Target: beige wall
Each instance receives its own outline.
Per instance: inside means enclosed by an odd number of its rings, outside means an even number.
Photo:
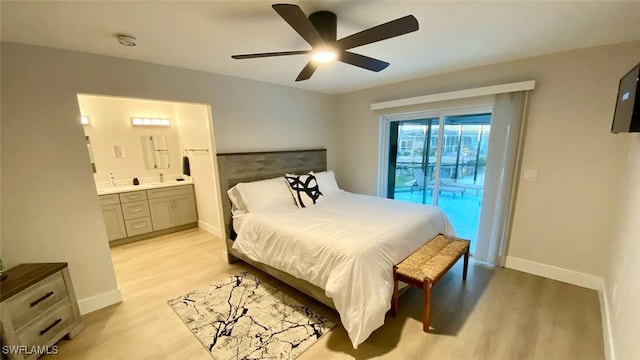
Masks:
[[[2,43],[1,56],[1,103],[2,245],[2,258],[7,269],[22,262],[53,261],[68,261],[79,301],[95,299],[114,290],[117,286],[91,171],[82,128],[78,120],[80,115],[77,94],[82,93],[210,104],[218,152],[319,147],[328,148],[330,167],[335,161],[331,126],[326,120],[332,118],[335,105],[333,96],[225,76],[103,56],[10,43]]]
[[[640,193],[640,134],[619,134],[620,140],[628,141],[630,148],[619,155],[626,160],[625,168],[621,175],[623,182],[619,192],[619,206],[615,223],[616,228],[611,237],[607,238],[611,248],[611,255],[606,280],[606,294],[609,307],[615,356],[619,360],[636,359],[638,355],[637,333],[640,326]]]
[[[174,103],[173,107],[178,131],[179,147],[183,155],[182,149],[206,149],[210,151],[188,151],[187,155],[189,159],[191,174],[193,180],[199,221],[199,227],[221,237],[221,220],[219,195],[217,182],[214,176],[214,166],[213,155],[215,151],[215,144],[212,144],[212,132],[209,119],[209,111],[208,107],[198,104]],[[178,166],[181,170],[182,162]]]
[[[337,150],[341,155],[338,160],[337,173],[339,184],[348,191],[375,194],[377,188],[378,124],[380,113],[369,110],[371,103],[456,90],[528,80],[537,80],[536,89],[530,96],[527,135],[524,151],[523,169],[538,169],[540,181],[520,183],[518,193],[509,256],[603,277],[607,267],[608,239],[613,230],[614,211],[621,182],[620,173],[625,170],[624,158],[620,156],[626,147],[625,139],[609,133],[619,78],[636,63],[640,55],[640,43],[636,42],[573,51],[498,64],[408,81],[340,95],[338,99],[338,114],[335,121]]]

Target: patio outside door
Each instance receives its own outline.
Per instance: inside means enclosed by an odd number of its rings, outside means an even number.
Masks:
[[[491,118],[491,113],[459,114],[448,114],[442,113],[435,117],[394,121],[390,121],[389,154],[387,188],[387,197],[399,200],[438,206],[446,213],[459,237],[472,240],[471,253],[475,249],[482,198]]]

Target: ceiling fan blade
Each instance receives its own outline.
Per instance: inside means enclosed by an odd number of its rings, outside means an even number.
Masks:
[[[309,61],[305,67],[303,69],[298,76],[295,81],[301,81],[309,79],[313,74],[317,68],[318,64],[311,61]]]
[[[338,60],[346,63],[369,70],[376,72],[378,72],[384,69],[390,65],[389,63],[377,59],[354,53],[347,51],[342,51],[339,56]]]
[[[337,46],[341,49],[345,50],[383,40],[402,35],[419,30],[419,25],[416,18],[412,15],[409,15],[380,25],[379,25],[341,39],[336,42]]]
[[[312,51],[308,50],[305,50],[301,51],[292,51],[276,52],[260,53],[250,54],[234,55],[230,56],[234,59],[249,59],[256,58],[271,57],[282,56],[293,55],[308,54]]]
[[[316,29],[307,17],[302,11],[299,6],[290,4],[275,4],[271,6],[295,31],[313,47],[323,44],[323,39]]]

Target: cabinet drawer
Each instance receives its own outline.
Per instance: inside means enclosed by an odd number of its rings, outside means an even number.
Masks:
[[[100,195],[99,197],[99,201],[101,206],[119,204],[120,202],[118,195],[119,194],[110,194],[108,195]]]
[[[128,236],[133,236],[150,232],[153,230],[152,225],[151,218],[147,216],[147,217],[129,220],[125,220],[125,224]]]
[[[193,185],[183,185],[179,186],[163,188],[147,190],[148,199],[152,199],[171,196],[193,194]]]
[[[22,329],[17,332],[17,336],[20,344],[30,348],[33,346],[43,346],[50,343],[50,341],[59,336],[61,331],[65,331],[75,320],[75,315],[69,300],[66,299],[54,306],[51,310],[46,312],[28,324]]]
[[[142,190],[143,191],[138,191],[121,193],[119,194],[120,202],[123,203],[131,202],[135,201],[146,200],[147,196],[146,191]]]
[[[43,312],[68,296],[65,283],[61,273],[58,272],[35,284],[18,294],[7,300],[6,304],[14,329],[18,329]]]
[[[132,202],[128,203],[124,203],[121,205],[123,213],[124,219],[127,220],[139,218],[144,217],[148,217],[150,213],[149,214],[149,209],[147,199],[142,201]]]

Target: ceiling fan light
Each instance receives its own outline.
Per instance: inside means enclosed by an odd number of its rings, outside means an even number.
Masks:
[[[331,50],[323,50],[315,52],[312,55],[312,60],[316,62],[323,63],[329,62],[333,61],[337,59],[337,54],[335,51]]]

